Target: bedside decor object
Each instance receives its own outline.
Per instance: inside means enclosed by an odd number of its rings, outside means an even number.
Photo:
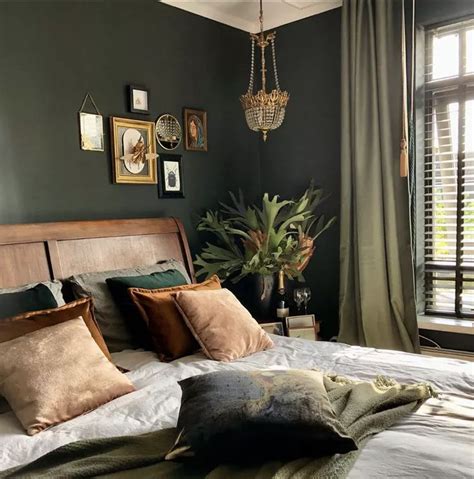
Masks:
[[[112,157],[113,163],[113,175],[114,183],[147,184],[157,184],[157,178],[156,165],[155,124],[151,122],[123,118],[111,117],[110,121],[111,125],[111,137],[113,153]]]
[[[305,316],[307,314],[307,310],[308,304],[311,298],[311,290],[308,286],[303,288],[296,288],[294,291],[294,300],[297,307],[298,313],[302,310],[301,309],[302,304],[304,304],[304,312]]]
[[[310,314],[311,315],[306,315],[288,316],[285,321],[286,325],[286,329],[289,337],[301,338],[311,340],[318,340],[319,326],[319,322],[317,322],[314,315]]]
[[[181,155],[161,154],[159,157],[159,170],[160,174],[159,189],[159,198],[184,198],[182,171],[181,161],[182,159]]]
[[[197,110],[185,108],[184,111],[185,139],[185,148],[189,151],[199,151],[208,152],[207,126],[207,112],[201,110]]]
[[[169,114],[163,114],[157,119],[156,124],[156,139],[159,144],[163,149],[168,150],[173,150],[177,148],[181,142],[182,134],[182,130],[178,120],[173,115]]]
[[[79,111],[80,139],[81,149],[87,151],[104,151],[103,117],[101,115],[90,93],[86,93],[83,102]],[[90,101],[96,113],[88,113],[83,111],[88,100]]]
[[[209,277],[217,273],[222,280],[229,280],[234,284],[239,283],[233,291],[257,319],[267,319],[275,316],[276,276],[282,272],[283,278],[294,279],[303,279],[302,273],[308,264],[314,252],[314,242],[323,232],[333,224],[335,217],[327,221],[323,215],[319,216],[315,215],[315,211],[323,196],[323,191],[312,184],[298,200],[280,200],[277,195],[270,200],[268,194],[264,195],[261,207],[246,205],[241,191],[237,199],[231,192],[232,205],[221,204],[220,211],[209,211],[202,217],[197,230],[214,234],[217,240],[215,244],[207,243],[201,254],[196,257],[195,264],[200,267],[196,274]]]
[[[281,336],[285,336],[285,333],[283,323],[279,321],[275,322],[263,323],[259,323],[263,330],[268,334],[272,334]]]
[[[244,110],[248,127],[252,130],[262,132],[264,142],[267,138],[268,132],[276,129],[283,123],[287,104],[289,100],[289,96],[288,92],[280,90],[276,61],[275,42],[276,32],[265,34],[263,27],[263,9],[262,0],[260,0],[260,34],[250,34],[251,44],[251,56],[250,79],[247,93],[240,97],[241,104]],[[266,71],[265,48],[271,45],[275,88],[270,92],[266,91]],[[261,80],[262,88],[254,95],[255,45],[261,49]]]
[[[149,101],[150,95],[149,90],[143,87],[139,86],[129,85],[129,106],[130,112],[135,113],[149,114]]]

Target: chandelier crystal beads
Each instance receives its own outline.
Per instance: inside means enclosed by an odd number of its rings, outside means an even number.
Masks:
[[[265,34],[263,28],[263,11],[262,0],[260,0],[260,34],[250,34],[251,42],[251,55],[250,78],[248,90],[240,99],[245,115],[248,126],[251,130],[262,132],[264,141],[267,139],[268,132],[276,129],[283,123],[286,110],[286,106],[289,100],[289,93],[280,89],[277,69],[275,43],[276,32]],[[270,45],[272,57],[275,88],[269,92],[266,91],[266,75],[267,71],[266,67],[265,50]],[[261,89],[254,93],[255,75],[255,46],[259,46],[261,53]]]

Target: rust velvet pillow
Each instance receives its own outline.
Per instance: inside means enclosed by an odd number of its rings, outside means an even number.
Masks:
[[[180,291],[175,296],[175,301],[186,323],[207,356],[211,359],[227,362],[273,347],[273,341],[229,289],[221,289],[217,291]]]
[[[201,348],[189,330],[181,316],[175,304],[173,295],[181,291],[191,291],[214,290],[221,288],[219,278],[215,275],[202,283],[150,290],[132,287],[128,291],[130,296],[140,313],[147,326],[155,350],[161,361],[171,361],[195,352]]]
[[[58,308],[25,313],[9,318],[0,321],[0,343],[6,342],[35,331],[80,317],[81,317],[89,330],[92,337],[107,358],[112,361],[111,356],[100,331],[96,323],[93,312],[93,304],[91,298],[84,298],[72,302]]]

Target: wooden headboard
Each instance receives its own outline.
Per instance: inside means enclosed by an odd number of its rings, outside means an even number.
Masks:
[[[165,259],[174,258],[183,261],[190,275],[194,280],[194,272],[190,250],[182,223],[176,218],[156,218],[148,219],[81,221],[10,225],[0,225],[0,288],[17,286],[52,279],[64,279],[74,274],[127,268],[142,265],[150,265]]]

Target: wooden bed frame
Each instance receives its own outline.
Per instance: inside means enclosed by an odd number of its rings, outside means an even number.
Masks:
[[[26,284],[54,279],[64,279],[74,274],[128,268],[141,265],[150,265],[162,260],[173,258],[183,261],[190,276],[194,281],[194,270],[187,238],[181,221],[175,218],[157,218],[151,219],[80,221],[10,225],[0,225],[0,288],[14,287]]]

